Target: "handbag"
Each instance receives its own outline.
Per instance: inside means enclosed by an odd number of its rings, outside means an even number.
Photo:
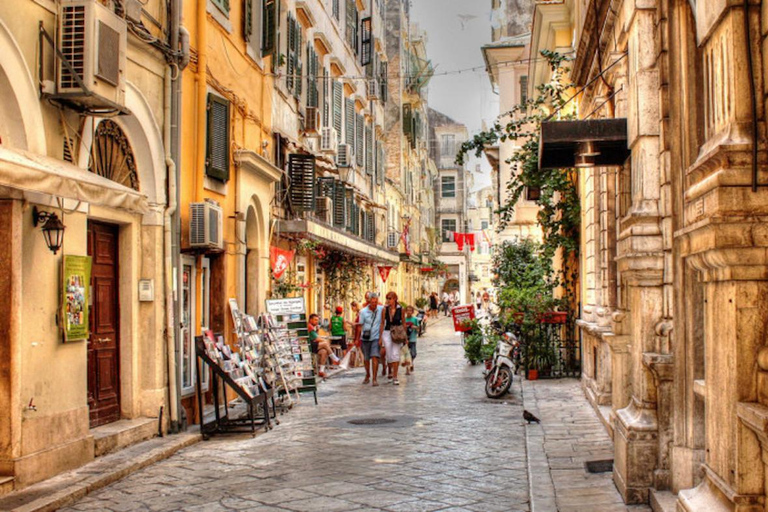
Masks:
[[[401,324],[402,325],[390,325],[390,334],[391,338],[394,343],[402,344],[407,342],[407,334],[405,326]],[[390,316],[390,322],[392,322],[392,318]],[[389,309],[387,314],[390,315]],[[402,321],[402,313],[401,315],[401,323]],[[395,314],[397,316],[397,309]]]
[[[374,313],[371,317],[372,321],[371,322],[371,327],[367,331],[364,324],[363,329],[361,335],[361,341],[364,342],[370,342],[371,340],[371,330],[373,323],[374,315],[377,313]]]

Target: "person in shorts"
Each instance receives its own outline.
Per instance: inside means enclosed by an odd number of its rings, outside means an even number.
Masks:
[[[341,306],[337,306],[335,310],[335,315],[331,317],[330,325],[331,329],[332,343],[340,345],[343,355],[345,355],[347,351],[346,327],[348,323],[343,319],[343,309]]]
[[[419,325],[420,321],[412,306],[408,306],[406,309],[406,324],[408,336],[407,350],[410,357],[405,357],[409,362],[409,366],[406,366],[406,374],[408,375],[414,371],[414,365],[413,363],[417,355],[416,343],[417,343]],[[404,351],[406,348],[404,345]]]
[[[360,311],[361,346],[364,357],[366,372],[366,377],[362,384],[367,384],[371,382],[373,386],[378,386],[377,377],[380,354],[380,341],[383,329],[383,324],[382,320],[384,307],[378,304],[378,294],[372,292],[369,296],[367,306]]]
[[[330,342],[327,338],[319,336],[318,328],[320,323],[318,314],[310,314],[308,325],[309,335],[309,340],[312,353],[316,354],[318,359],[318,375],[322,378],[326,377],[325,366],[329,358],[338,364],[339,360],[337,356],[333,353]]]

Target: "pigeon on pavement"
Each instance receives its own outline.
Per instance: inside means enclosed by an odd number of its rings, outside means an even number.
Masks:
[[[529,424],[533,422],[537,423],[541,423],[540,422],[539,418],[538,418],[528,411],[524,409],[523,413],[523,417],[527,422]]]

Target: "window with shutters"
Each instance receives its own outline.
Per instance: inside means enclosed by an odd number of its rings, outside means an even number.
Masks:
[[[357,114],[355,120],[356,118],[356,135],[355,140],[356,158],[356,162],[359,167],[363,166],[365,162],[364,143],[364,139],[365,121],[363,115]]]
[[[230,0],[211,0],[214,5],[219,8],[222,12],[223,13],[228,16],[229,15],[230,7]]]
[[[386,153],[382,142],[377,142],[377,160],[379,167],[377,172],[378,176],[378,182],[380,187],[384,186],[386,175]]]
[[[360,60],[362,66],[368,66],[372,60],[372,20],[370,16],[362,20],[361,25],[361,45]]]
[[[353,233],[354,227],[354,192],[352,188],[346,188],[345,193],[345,203],[346,207],[345,210],[346,230]]]
[[[453,242],[453,234],[456,230],[457,223],[456,219],[442,219],[441,224],[442,240],[444,243]]]
[[[520,76],[519,85],[520,83],[520,104],[526,103],[528,98],[528,76]]]
[[[333,127],[336,129],[338,140],[341,143],[342,133],[342,121],[343,113],[342,115],[343,103],[343,85],[337,80],[332,81],[332,91],[333,95],[332,99],[333,121]]]
[[[301,53],[302,41],[301,26],[292,14],[289,12],[287,24],[287,54],[286,87],[296,98],[300,98],[302,91],[302,70]]]
[[[410,104],[404,104],[402,108],[403,108],[403,134],[410,140],[413,136],[413,125],[412,127],[413,120],[412,113],[412,109]]]
[[[356,4],[356,0],[347,0],[345,13],[346,27],[345,33],[347,42],[354,53],[357,54],[358,48],[358,14]]]
[[[441,179],[441,198],[456,198],[456,180],[454,176],[443,176]]]
[[[330,91],[331,83],[329,78],[329,73],[327,69],[322,69],[323,76],[319,79],[322,85],[321,89],[322,95],[322,127],[331,127],[331,98]]]
[[[319,66],[319,60],[316,52],[313,47],[312,43],[308,41],[307,48],[307,94],[306,96],[307,106],[314,107],[320,106],[319,105],[318,79],[317,78]]]
[[[335,180],[335,184],[333,194],[333,225],[338,228],[344,228],[346,224],[345,211],[346,213],[346,197],[345,199],[346,188],[341,180]]]
[[[229,101],[213,94],[209,94],[207,102],[207,141],[205,171],[207,176],[226,182],[229,178],[230,123],[229,116]]]
[[[262,2],[262,12],[261,16],[262,22],[261,45],[261,53],[263,57],[274,54],[276,49],[276,44],[279,22],[279,11],[277,7],[277,0],[259,0]],[[277,63],[273,62],[274,67]]]
[[[340,0],[332,0],[332,13],[334,18],[338,21],[339,21],[340,17]]]
[[[375,216],[373,212],[369,212],[367,216],[367,234],[366,238],[370,243],[375,243],[376,229],[375,220]]]
[[[370,127],[366,127],[365,146],[365,153],[366,159],[365,164],[366,172],[369,176],[374,174],[374,169],[373,156],[374,150],[373,131]]]
[[[291,208],[295,212],[301,212],[314,211],[315,207],[315,177],[316,173],[315,164],[315,157],[312,155],[300,154],[290,154],[288,164],[289,187],[288,192]]]
[[[354,100],[347,98],[345,101],[345,142],[353,147],[353,151],[355,144],[355,111]]]
[[[382,61],[380,71],[380,91],[381,99],[382,103],[386,103],[388,98],[388,63]]]

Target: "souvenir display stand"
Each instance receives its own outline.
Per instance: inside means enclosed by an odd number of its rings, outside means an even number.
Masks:
[[[308,317],[303,298],[285,298],[265,301],[268,314],[268,335],[277,348],[280,359],[284,362],[286,356],[292,359],[292,365],[284,365],[283,370],[291,384],[290,388],[280,391],[287,394],[292,390],[298,393],[313,393],[315,404],[318,404],[316,374],[309,342]]]
[[[211,381],[214,404],[214,420],[208,423],[203,422],[203,393],[201,379],[197,379],[197,388],[198,404],[201,417],[201,434],[206,441],[211,435],[222,433],[241,432],[250,432],[255,436],[256,426],[263,426],[266,432],[272,428],[270,414],[270,400],[271,402],[272,415],[277,425],[274,389],[264,389],[243,370],[249,364],[234,357],[223,341],[223,336],[210,336],[196,336],[195,341],[198,375],[202,375],[206,365],[211,369]],[[227,388],[231,389],[246,405],[248,414],[244,417],[230,417],[230,409],[227,399]],[[260,419],[256,419],[259,408],[261,409]],[[220,411],[223,404],[224,414]]]

